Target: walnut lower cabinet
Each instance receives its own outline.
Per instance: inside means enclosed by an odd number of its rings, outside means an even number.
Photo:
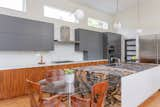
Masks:
[[[0,99],[5,99],[14,97],[24,95],[26,93],[25,80],[27,79],[35,81],[37,81],[43,78],[46,70],[44,69],[46,68],[27,68],[23,69],[18,69],[12,70],[0,71],[0,77],[3,79],[0,79]]]
[[[28,79],[34,81],[38,81],[44,78],[45,72],[49,70],[63,69],[70,68],[80,67],[94,65],[102,64],[106,64],[108,62],[104,60],[101,61],[86,62],[82,63],[70,64],[59,65],[51,66],[38,67],[28,68],[15,69],[5,70],[0,70],[0,100],[5,99],[14,98],[14,97],[26,95],[27,90],[26,89],[26,85],[25,80]]]

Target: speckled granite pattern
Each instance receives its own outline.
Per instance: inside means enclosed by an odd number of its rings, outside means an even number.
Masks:
[[[142,71],[158,66],[157,64],[120,64],[120,66],[110,66],[106,65],[92,66],[77,68],[80,70],[95,72],[107,74],[117,75],[121,77],[130,75],[131,74],[132,74]]]
[[[158,66],[158,64],[150,64],[138,63],[134,63],[132,64],[120,64],[120,66],[115,66],[115,68],[125,69],[139,72],[142,71],[152,68]]]
[[[114,107],[114,105],[120,105],[117,107],[122,107],[120,106],[121,104],[121,78],[132,74],[137,73],[141,71],[142,71],[158,66],[155,64],[122,64],[119,66],[110,66],[106,65],[92,66],[78,68],[78,70],[91,72],[98,73],[102,73],[106,75],[108,81],[110,86],[109,85],[108,96],[106,98],[106,105],[104,106],[109,107]]]

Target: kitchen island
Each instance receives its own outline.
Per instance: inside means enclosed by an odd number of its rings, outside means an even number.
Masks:
[[[160,69],[160,68],[158,65],[154,64],[120,64],[119,66],[103,65],[94,66],[84,67],[78,68],[78,70],[92,72],[97,73],[101,73],[105,74],[110,85],[108,92],[108,95],[106,99],[106,106],[109,107],[136,107],[140,104],[147,98],[153,94],[157,89],[158,88],[153,87],[148,87],[148,90],[151,88],[154,90],[148,91],[146,93],[143,93],[143,90],[147,89],[147,87],[144,87],[145,84],[150,84],[144,82],[153,82],[147,79],[153,78],[151,77],[153,76],[146,77],[144,76],[148,76],[145,74],[149,72],[151,73],[152,72],[153,74],[158,72],[158,71],[156,72],[156,69]],[[140,78],[141,80],[137,79]],[[158,86],[160,86],[159,84]]]

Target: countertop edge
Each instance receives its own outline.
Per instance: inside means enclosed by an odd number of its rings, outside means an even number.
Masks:
[[[51,63],[41,64],[43,65],[39,64],[25,65],[17,65],[4,67],[0,67],[0,72],[2,70],[6,70],[19,69],[28,68],[41,67],[54,66],[65,65],[76,64],[83,63],[94,62],[105,61],[109,61],[107,59],[103,59],[101,60],[96,60],[82,61],[78,61],[67,63]]]

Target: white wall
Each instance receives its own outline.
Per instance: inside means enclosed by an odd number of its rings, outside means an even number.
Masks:
[[[4,14],[14,16],[26,18],[31,19],[44,21],[52,23],[56,24],[55,25],[55,39],[59,39],[60,37],[60,31],[59,27],[62,25],[67,25],[71,27],[71,40],[74,40],[74,29],[77,28],[83,28],[98,31],[104,31],[100,29],[91,28],[87,26],[87,17],[91,17],[103,20],[108,22],[109,24],[112,23],[112,15],[108,14],[89,8],[76,4],[73,3],[67,0],[27,0],[27,11],[25,12],[20,12],[2,8],[0,8],[0,14]],[[43,17],[43,5],[47,5],[52,6],[74,12],[77,8],[84,10],[85,14],[85,19],[78,24],[75,24],[62,21],[48,18]],[[14,51],[2,52],[1,50],[0,55],[0,64],[1,66],[12,65],[32,64],[36,64],[38,62],[39,58],[36,54],[38,52],[12,52]],[[74,49],[74,44],[64,44],[66,45],[60,44],[56,44],[55,46],[55,50],[52,52],[43,52],[44,58],[45,56],[45,61],[48,62],[55,60],[70,60],[79,61],[83,59],[83,55],[82,52],[75,52]],[[111,29],[107,30],[110,31],[111,31]]]
[[[140,26],[143,30],[143,33],[140,35],[153,34],[159,34],[160,32],[160,20],[159,22],[160,16],[160,11],[159,13],[160,8],[159,3],[160,5],[160,0],[143,0],[140,4],[140,12],[141,22]],[[127,37],[133,37],[131,38],[135,37],[136,33],[136,30],[139,25],[137,23],[137,8],[136,6],[131,8],[126,10],[126,11],[119,13],[118,17],[123,25],[123,29],[122,27],[121,32],[123,32],[126,36]]]
[[[121,12],[118,14],[118,18],[122,24],[122,29],[119,30],[120,33],[124,35],[124,38],[129,39],[137,39],[138,41],[138,35],[145,35],[156,34],[160,34],[160,20],[159,22],[160,16],[160,11],[159,13],[160,8],[159,3],[160,5],[160,0],[141,0],[140,7],[140,25],[137,22],[137,6],[135,6],[126,10],[126,11]],[[143,29],[143,32],[141,34],[137,34],[136,29],[139,28],[139,27]],[[139,58],[139,44],[137,40],[137,58]]]

